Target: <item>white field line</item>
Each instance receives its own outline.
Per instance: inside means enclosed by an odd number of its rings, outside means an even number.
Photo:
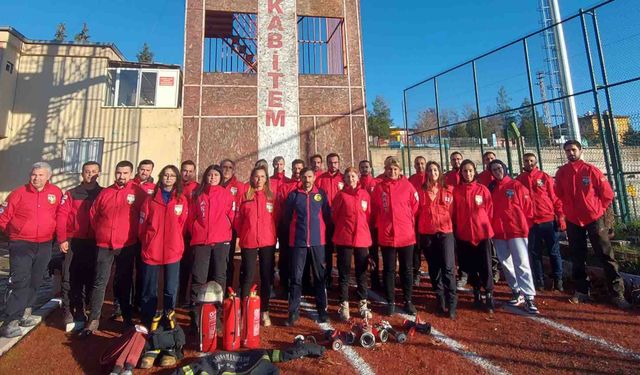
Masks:
[[[351,347],[347,345],[344,345],[341,350],[342,354],[344,355],[351,365],[356,370],[358,374],[365,375],[374,375],[375,373],[365,360],[360,357],[356,351]],[[307,313],[314,321],[317,319],[317,313],[314,305],[304,300],[301,301],[301,309]],[[334,329],[330,323],[323,323],[315,322],[323,330],[330,330]]]
[[[489,373],[495,375],[506,375],[510,373],[502,368],[492,363],[488,360],[482,357],[476,353],[467,349],[464,345],[449,337],[432,326],[431,334],[449,347],[454,352],[483,369]],[[385,300],[381,296],[372,290],[368,290],[369,295],[372,299],[384,304]],[[395,313],[401,316],[405,319],[415,321],[415,316],[411,316],[403,313]]]
[[[532,315],[516,307],[507,305],[503,305],[503,308],[508,311],[518,315],[524,316],[537,322],[577,337],[591,342],[601,347],[634,359],[640,362],[640,354],[624,347],[601,338],[593,336],[550,319],[535,315]]]

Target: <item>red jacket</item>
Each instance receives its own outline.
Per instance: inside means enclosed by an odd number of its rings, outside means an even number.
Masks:
[[[344,181],[344,177],[342,173],[338,171],[333,175],[327,171],[318,177],[315,181],[315,185],[319,188],[323,190],[327,196],[329,206],[331,207],[336,196],[338,192],[342,190],[345,186]]]
[[[416,173],[409,177],[409,181],[412,185],[416,191],[420,191],[426,180],[426,173]]]
[[[491,193],[494,209],[492,219],[492,226],[495,239],[506,240],[517,238],[527,238],[529,231],[529,223],[533,216],[533,205],[527,188],[518,181],[505,176],[502,181],[494,181],[495,185]]]
[[[458,170],[452,170],[444,174],[445,184],[448,186],[452,188],[460,184],[461,177],[460,176],[460,171]]]
[[[234,224],[235,229],[238,234],[241,249],[252,249],[273,246],[276,244],[276,221],[278,217],[279,208],[277,206],[275,197],[268,199],[263,191],[254,191],[254,195],[252,199],[248,199],[245,194],[239,208],[237,217]]]
[[[556,180],[555,191],[563,206],[563,210],[567,220],[579,226],[584,226],[593,222],[603,216],[606,210],[612,202],[614,198],[614,194],[610,185],[607,179],[600,170],[591,164],[580,160],[563,165],[556,173]]]
[[[556,219],[564,216],[562,207],[562,203],[555,194],[554,186],[555,184],[553,178],[536,167],[530,172],[522,172],[516,179],[524,185],[529,190],[533,206],[533,223],[538,224],[552,221]]]
[[[183,185],[183,195],[189,200],[191,200],[195,194],[200,185],[199,183],[194,180],[191,181]]]
[[[348,185],[336,195],[331,211],[332,220],[335,227],[333,238],[333,244],[340,246],[359,248],[368,248],[372,243],[369,224],[371,209],[371,197],[367,191],[359,187],[354,189]]]
[[[488,169],[478,174],[477,178],[477,182],[487,187],[488,187],[491,182],[495,180],[489,169]]]
[[[189,200],[183,195],[176,196],[175,192],[172,193],[168,203],[164,202],[162,192],[158,191],[156,195],[147,197],[140,210],[139,237],[141,244],[141,258],[144,263],[151,265],[164,265],[178,262],[182,257],[184,249],[183,229],[187,220]]]
[[[427,190],[422,188],[419,192],[420,202],[420,208],[418,214],[418,234],[453,233],[453,227],[452,219],[453,209],[453,196],[452,189],[448,187],[446,188],[439,188],[438,193],[432,201]]]
[[[320,170],[314,171],[315,176],[315,180],[317,180],[321,175],[325,173],[325,171],[321,169]]]
[[[484,240],[492,238],[494,234],[491,222],[491,218],[493,214],[493,205],[490,192],[485,186],[474,181],[470,183],[462,183],[454,188],[453,193],[453,200],[454,204],[453,217],[454,229],[456,237],[461,240],[477,245]]]
[[[11,241],[17,241],[19,240],[38,243],[52,241],[56,230],[57,218],[58,211],[62,196],[61,190],[53,184],[47,182],[42,191],[39,192],[29,183],[19,187],[10,194],[0,208],[0,229],[8,235]]]
[[[279,173],[275,175],[274,175],[269,178],[270,190],[275,194],[277,193],[281,185],[288,182],[290,179],[286,177],[284,173]]]
[[[121,187],[115,184],[103,189],[96,199],[90,210],[90,215],[91,225],[95,233],[97,246],[114,250],[134,245],[138,239],[138,226],[140,209],[147,195],[141,188],[136,185],[133,181],[129,181],[125,186]]]
[[[242,201],[244,195],[248,189],[248,185],[238,180],[235,174],[226,184],[222,185],[229,192],[230,192],[233,197],[233,210],[236,215],[238,210],[241,201]],[[233,224],[233,218],[232,221]]]
[[[230,241],[232,237],[232,225],[235,216],[234,205],[234,196],[226,189],[220,185],[213,186],[209,185],[203,191],[200,195],[192,200],[189,210],[188,230],[191,234],[191,245],[210,245]]]
[[[139,186],[146,194],[151,195],[153,194],[156,185],[153,181],[153,178],[150,178],[144,182],[141,182],[140,178],[137,176],[133,179],[133,183]]]
[[[95,238],[95,234],[91,226],[90,217],[90,210],[99,193],[104,189],[97,184],[93,190],[88,190],[86,184],[81,184],[76,187],[66,192],[63,196],[59,209],[57,231],[57,238],[60,243],[64,242],[71,238],[84,239],[91,239]]]
[[[361,175],[359,180],[360,186],[363,190],[364,189],[371,194],[374,190],[379,181],[379,179],[372,177],[374,176],[369,175],[363,176]]]
[[[374,190],[372,197],[372,213],[374,217],[374,222],[378,232],[378,239],[380,246],[393,247],[403,247],[412,245],[416,243],[415,226],[415,216],[419,207],[419,199],[418,194],[406,177],[400,176],[398,180],[393,180],[385,176]]]

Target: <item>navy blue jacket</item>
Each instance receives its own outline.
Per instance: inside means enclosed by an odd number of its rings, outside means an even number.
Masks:
[[[301,188],[299,188],[290,192],[285,203],[284,212],[284,223],[289,223],[289,247],[308,247],[325,245],[326,241],[325,238],[326,224],[331,218],[329,203],[325,192],[314,186],[312,190],[308,193]]]

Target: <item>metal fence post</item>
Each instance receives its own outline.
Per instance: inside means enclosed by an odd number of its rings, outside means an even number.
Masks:
[[[472,60],[472,66],[474,86],[475,100],[479,134],[480,142],[480,148],[481,160],[484,153],[484,139],[482,123],[480,117],[480,107],[478,87],[476,63],[475,60]]]
[[[611,98],[603,49],[601,41],[597,18],[595,8],[591,13],[593,20],[593,26],[596,45],[599,59],[604,87],[605,96],[608,109],[608,119],[609,127],[608,132],[610,140],[611,150],[613,151],[612,164],[615,181],[618,194],[620,209],[620,214],[624,222],[628,222],[630,219],[627,197],[627,192],[623,175],[624,172],[621,160],[621,155],[618,140],[617,126],[615,120]],[[600,128],[606,126],[606,122],[602,122]]]
[[[408,122],[407,105],[406,94],[406,90],[404,90],[403,95],[403,102],[404,112],[403,110],[404,118],[405,132],[407,140],[407,144],[408,142],[409,133],[408,130]],[[404,150],[402,146],[402,138],[401,136],[400,147],[403,166],[403,173],[405,176],[407,175],[406,170],[406,165],[404,162]],[[409,165],[409,171],[411,170]]]
[[[606,130],[604,126],[598,95],[598,87],[592,60],[591,55],[591,51],[588,32],[584,15],[585,13],[583,9],[580,9],[580,15],[585,47],[591,82],[595,108],[600,126],[600,131],[599,131],[602,144],[602,149],[605,160],[605,165],[609,182],[613,186],[617,186],[613,183],[614,177],[611,168],[609,155],[607,145],[605,134]],[[617,216],[619,213],[619,199],[614,206],[614,211]]]
[[[530,61],[529,57],[527,40],[525,37],[523,40],[523,44],[526,66],[527,71],[528,83],[530,99],[531,106],[530,107],[535,131],[536,149],[538,156],[538,166],[540,170],[543,170],[543,164],[540,144],[540,140],[537,117],[535,110],[534,102],[535,102],[534,98],[532,82],[532,78],[530,66]]]
[[[441,166],[443,165],[442,162],[443,157],[442,156],[442,146],[441,127],[439,113],[440,112],[439,107],[439,95],[437,77],[433,78],[434,84],[434,96],[435,100],[436,122],[436,127],[438,132],[439,146],[440,152]],[[448,137],[449,143],[450,141],[450,137]]]

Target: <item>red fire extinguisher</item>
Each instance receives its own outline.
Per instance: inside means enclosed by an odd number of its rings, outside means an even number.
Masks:
[[[259,334],[260,328],[260,298],[256,293],[257,285],[254,284],[250,290],[249,296],[245,296],[243,302],[242,329],[242,346],[251,349],[256,349],[260,347],[260,338]]]
[[[235,293],[232,288],[228,287],[229,297],[224,300],[223,309],[223,321],[224,325],[223,336],[223,350],[230,351],[238,350],[240,347],[240,323],[241,319],[240,314],[240,300]]]
[[[200,321],[198,326],[200,331],[200,352],[207,353],[211,353],[215,351],[217,347],[217,334],[216,330],[217,318],[217,309],[214,303],[202,303],[200,306],[200,310],[199,315]]]

